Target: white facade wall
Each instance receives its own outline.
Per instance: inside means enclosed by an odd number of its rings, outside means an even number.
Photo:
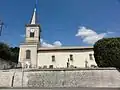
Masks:
[[[39,51],[38,54],[38,66],[41,67],[47,66],[49,69],[49,65],[53,65],[54,68],[60,68],[65,67],[63,68],[67,67],[68,58],[70,58],[71,53],[73,56],[73,61],[69,60],[70,61],[70,65],[77,66],[75,67],[85,68],[85,62],[87,59],[88,65],[88,67],[92,67],[90,66],[93,65],[97,66],[95,62],[94,56],[92,56],[93,58],[93,60],[90,60],[89,54],[93,54],[92,55],[95,53],[91,50],[92,51],[81,51],[77,52],[79,51],[74,51],[74,52],[71,50],[70,50],[66,52],[64,51],[56,51],[58,52],[54,51],[47,51],[49,52]],[[53,54],[55,57],[55,62],[52,62],[52,58]]]
[[[34,45],[20,45],[19,57],[19,61],[22,65],[22,67],[26,67],[24,66],[29,64],[33,67],[36,67],[37,63],[37,43],[36,45],[32,44]],[[31,58],[30,59],[26,59],[26,50],[30,50],[31,52]]]

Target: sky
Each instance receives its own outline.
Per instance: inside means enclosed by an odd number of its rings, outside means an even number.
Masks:
[[[42,30],[41,35],[41,42],[42,46],[48,47],[59,46],[90,46],[94,45],[94,43],[100,39],[104,38],[113,37],[119,37],[120,35],[119,30],[120,32],[120,0],[38,0],[37,7],[38,16],[38,20],[40,24]],[[2,36],[0,36],[0,41],[7,43],[12,46],[19,46],[20,43],[24,41],[25,29],[25,24],[29,24],[35,4],[36,0],[0,0],[0,18],[4,23],[5,24],[2,32]]]

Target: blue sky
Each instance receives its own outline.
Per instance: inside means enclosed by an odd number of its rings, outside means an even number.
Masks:
[[[116,37],[120,36],[120,32],[119,34],[120,28],[120,0],[38,0],[37,10],[38,14],[39,21],[42,30],[41,37],[43,39],[44,43],[52,45],[56,41],[60,43],[64,46],[89,46],[93,45],[95,41],[104,37]],[[28,24],[30,20],[35,3],[35,0],[0,0],[0,18],[5,24],[5,26],[3,30],[2,35],[0,38],[0,40],[10,44],[10,45],[15,46],[19,46],[20,42],[24,41],[24,37],[21,36],[25,34],[25,24]]]

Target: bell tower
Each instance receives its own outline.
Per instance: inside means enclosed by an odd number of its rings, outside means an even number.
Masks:
[[[26,35],[25,40],[27,42],[36,42],[40,43],[40,33],[41,31],[40,26],[37,21],[37,15],[36,8],[35,6],[33,14],[30,21],[30,24],[27,24],[26,27],[26,33],[25,37]]]
[[[25,40],[24,42],[20,44],[19,59],[19,63],[23,64],[22,65],[22,67],[27,68],[37,68],[37,61],[38,63],[37,59],[38,61],[37,57],[38,59],[37,55],[37,51],[40,45],[40,33],[41,31],[40,26],[37,21],[37,12],[36,5],[33,12],[30,22],[30,23],[25,25],[26,34],[25,35]]]

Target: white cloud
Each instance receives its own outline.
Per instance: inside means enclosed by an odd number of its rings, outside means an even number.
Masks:
[[[43,47],[55,47],[53,45],[45,42],[42,42],[41,45]]]
[[[114,34],[116,32],[107,31],[108,34]]]
[[[81,36],[83,38],[88,36],[92,36],[97,34],[97,33],[90,29],[88,29],[85,27],[80,27],[77,34],[75,35],[77,36]]]
[[[43,39],[40,39],[40,42],[43,43]]]
[[[50,44],[46,42],[42,39],[40,39],[41,45],[43,47],[50,47],[48,48],[55,47],[61,47],[62,45],[63,44],[59,41],[56,41],[52,44]]]
[[[62,43],[60,41],[56,41],[52,44],[57,47],[63,46],[62,45]]]
[[[25,34],[23,34],[21,35],[19,36],[23,38],[25,37]]]
[[[109,34],[114,33],[112,32],[101,33],[99,34],[94,31],[94,30],[86,28],[87,27],[80,27],[78,30],[77,34],[76,35],[77,37],[81,37],[84,43],[90,44],[94,44],[96,42],[100,39],[102,39],[102,38],[107,36]]]

